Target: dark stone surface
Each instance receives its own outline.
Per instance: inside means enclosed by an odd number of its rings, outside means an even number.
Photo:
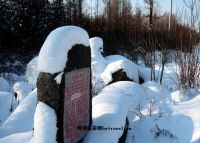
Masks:
[[[114,83],[118,81],[134,81],[132,80],[129,78],[128,78],[126,73],[125,73],[122,69],[112,74],[112,76],[113,80],[108,84],[110,84]]]
[[[54,108],[57,112],[59,108],[60,88],[61,90],[59,83],[58,85],[54,79],[57,76],[53,75],[50,75],[52,74],[40,72],[37,79],[37,84],[38,90],[37,88],[38,96],[38,101],[40,101],[44,102],[53,108]]]
[[[144,79],[141,77],[139,77],[139,84],[143,84],[144,83]]]
[[[64,96],[65,86],[64,75],[66,74],[63,74],[61,84],[57,84],[55,80],[54,79],[59,73],[52,74],[48,73],[40,72],[37,79],[37,87],[38,97],[38,101],[41,101],[45,103],[54,109],[57,115],[57,125],[58,129],[57,134],[57,139],[58,143],[63,143],[63,122],[64,102]],[[87,67],[91,68],[91,55],[90,48],[82,45],[76,45],[72,47],[72,48],[68,53],[68,60],[66,64],[66,68],[64,70],[65,73],[72,71],[76,69],[79,69]],[[92,108],[91,91],[90,94],[90,112],[89,110],[90,116],[90,126],[92,122]],[[91,86],[91,75],[90,77],[90,88]],[[67,52],[66,55],[67,57]]]
[[[68,53],[68,60],[66,64],[65,71],[66,72],[73,71],[71,70],[79,69],[87,67],[90,67],[91,65],[91,52],[89,47],[86,48],[85,46],[81,45],[76,45],[74,46],[73,46],[71,50]]]
[[[82,45],[77,45],[73,46],[71,50],[68,53],[68,61],[67,61],[65,69],[64,68],[65,73],[68,72],[72,71],[72,70],[84,68],[89,67],[90,69],[90,89],[92,89],[91,68],[91,52],[90,47],[86,47]],[[92,95],[90,90],[90,125],[92,122]],[[64,94],[64,90],[63,88],[63,92]]]

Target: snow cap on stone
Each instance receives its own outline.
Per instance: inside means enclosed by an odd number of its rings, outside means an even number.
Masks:
[[[65,68],[65,65],[67,61],[68,52],[73,46],[77,44],[81,44],[85,46],[89,46],[89,37],[87,32],[83,29],[79,27],[75,26],[64,26],[54,30],[49,34],[42,47],[39,54],[38,61],[38,71],[41,72],[50,73],[52,74],[60,72]]]
[[[139,82],[138,72],[138,68],[137,65],[132,62],[131,62],[127,60],[119,60],[108,64],[104,71],[101,75],[102,80],[107,84],[113,80],[112,78],[112,74],[113,74],[118,71],[121,70],[126,73],[127,77],[136,82]]]

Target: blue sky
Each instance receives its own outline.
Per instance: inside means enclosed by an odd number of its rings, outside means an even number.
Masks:
[[[155,0],[156,2],[156,6],[160,8],[158,9],[162,12],[169,12],[170,8],[170,1],[172,0]],[[177,10],[179,11],[183,10],[184,7],[185,9],[185,6],[183,2],[183,0],[173,0],[173,12],[176,12]],[[145,8],[145,4],[144,4],[143,0],[132,0],[133,8],[134,10],[134,6],[137,5],[142,6],[140,7]]]
[[[183,0],[173,0],[173,13],[176,13],[178,10],[178,15],[183,15],[183,13],[186,9],[188,14],[189,12],[184,3]],[[163,13],[165,12],[169,12],[170,10],[170,1],[172,0],[155,0],[156,4],[155,6],[159,11],[159,12]],[[133,11],[135,10],[135,6],[137,5],[142,8],[142,10],[145,14],[146,6],[144,3],[144,0],[131,0],[133,9]],[[94,9],[96,1],[97,0],[86,0],[87,5],[88,7],[86,9],[89,14],[91,11],[91,3],[93,8]],[[102,4],[103,0],[99,0],[100,3],[99,8],[100,13],[103,9],[103,5]],[[93,11],[94,13],[94,10]]]

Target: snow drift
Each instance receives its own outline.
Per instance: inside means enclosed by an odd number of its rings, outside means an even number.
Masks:
[[[56,143],[56,137],[57,129],[56,125],[57,119],[54,109],[53,109],[44,103],[40,102],[37,105],[37,106],[34,117],[34,135],[32,140],[31,143]]]

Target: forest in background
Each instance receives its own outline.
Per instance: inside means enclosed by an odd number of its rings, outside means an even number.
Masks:
[[[118,53],[119,51],[124,51],[130,53],[134,53],[138,47],[142,47],[146,51],[152,50],[152,43],[156,49],[161,49],[163,44],[167,46],[167,48],[174,49],[183,49],[187,51],[191,50],[192,46],[199,42],[199,34],[197,30],[198,29],[196,24],[199,20],[198,13],[195,9],[200,9],[199,1],[191,0],[184,2],[190,9],[191,14],[186,18],[182,10],[180,14],[164,13],[160,13],[158,9],[160,8],[154,5],[160,1],[158,0],[144,0],[147,12],[143,12],[144,9],[138,6],[132,6],[131,0],[93,0],[89,1],[83,0],[55,0],[51,1],[45,0],[0,0],[0,20],[1,24],[0,29],[0,47],[2,53],[11,53],[26,54],[30,52],[37,53],[41,47],[48,34],[55,28],[66,25],[76,25],[82,27],[88,31],[90,37],[99,36],[104,39],[105,53],[108,54]],[[93,9],[89,8],[91,3],[93,3]]]

